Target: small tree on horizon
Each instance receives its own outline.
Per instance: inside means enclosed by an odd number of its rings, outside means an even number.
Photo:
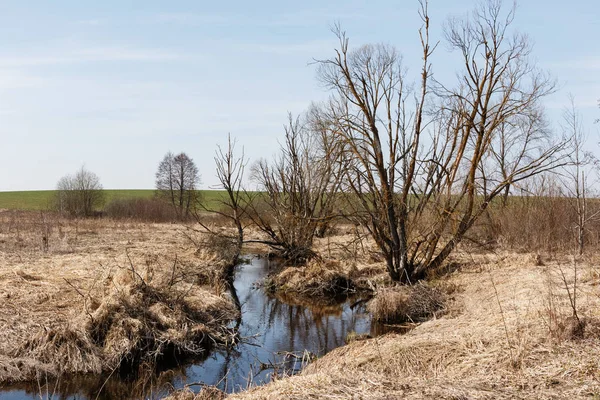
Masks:
[[[188,155],[183,152],[175,155],[169,151],[160,163],[156,175],[156,188],[158,195],[171,203],[176,210],[180,218],[188,217],[194,208],[199,198],[197,190],[200,180],[198,169],[193,161]]]
[[[87,170],[83,166],[73,175],[67,175],[61,178],[57,184],[56,206],[59,211],[77,217],[88,217],[92,215],[103,206],[105,199],[105,195],[99,177],[94,173]]]

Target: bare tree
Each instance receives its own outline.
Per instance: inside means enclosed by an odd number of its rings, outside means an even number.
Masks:
[[[568,157],[569,163],[564,169],[564,174],[563,185],[569,200],[575,212],[576,218],[575,226],[578,254],[582,256],[584,249],[586,232],[588,228],[589,223],[600,216],[600,210],[590,211],[590,205],[588,201],[590,184],[589,179],[591,168],[595,166],[598,161],[591,152],[585,150],[586,136],[582,125],[581,118],[575,107],[574,97],[570,97],[570,107],[564,111],[563,116],[564,121],[563,130],[566,136],[570,138],[570,142],[568,148]]]
[[[175,208],[180,218],[188,217],[198,201],[198,185],[200,182],[200,178],[198,170],[192,159],[183,152],[177,155],[168,152],[160,163],[156,175],[156,188],[159,195],[169,201]]]
[[[61,178],[57,185],[57,191],[56,204],[59,211],[68,213],[72,216],[83,217],[93,216],[103,205],[105,198],[102,186],[97,175],[87,170],[83,166],[73,175],[68,175]]]
[[[342,172],[344,166],[338,146],[330,130],[332,126],[322,119],[319,111],[315,107],[301,119],[294,119],[290,115],[288,124],[285,129],[285,141],[281,147],[281,155],[272,162],[261,160],[254,166],[253,175],[264,195],[255,197],[248,215],[254,223],[269,238],[261,242],[270,246],[286,258],[295,262],[301,262],[313,256],[312,245],[315,235],[335,217],[334,206],[341,182]]]
[[[546,123],[542,109],[532,109],[530,114],[521,116],[515,117],[513,121],[506,121],[501,123],[490,147],[490,154],[493,156],[487,160],[486,168],[480,171],[484,174],[488,171],[492,171],[498,181],[510,181],[510,177],[511,173],[521,166],[525,165],[532,161],[532,157],[535,157],[531,150],[537,147],[543,146],[547,141],[552,139],[552,134]],[[506,207],[513,184],[509,183],[505,185],[502,195],[502,205]],[[494,176],[486,176],[487,179],[492,179]],[[487,188],[483,187],[485,193]],[[484,184],[487,183],[484,179]]]
[[[236,250],[232,261],[229,265],[232,267],[237,264],[244,243],[245,219],[249,205],[252,200],[252,195],[243,189],[242,185],[247,162],[242,148],[241,154],[236,154],[235,147],[236,143],[229,134],[226,150],[218,146],[214,159],[216,167],[216,173],[220,183],[218,187],[226,192],[224,197],[217,201],[218,207],[212,206],[210,208],[204,205],[201,206],[203,211],[219,215],[232,222],[236,229],[236,236],[229,236],[220,231],[216,231],[203,222],[202,214],[196,213],[195,215],[198,222],[206,232],[230,240],[235,240],[236,244]],[[226,271],[226,275],[231,275],[232,269]]]
[[[553,83],[527,60],[531,50],[525,35],[508,34],[514,15],[514,8],[503,14],[500,1],[489,0],[481,4],[469,18],[451,20],[445,31],[450,46],[461,54],[462,68],[456,88],[449,88],[432,78],[430,59],[435,47],[429,44],[429,21],[427,1],[420,2],[422,61],[418,90],[412,93],[406,84],[400,57],[394,48],[382,45],[367,45],[350,52],[348,38],[340,28],[334,29],[341,45],[333,58],[319,61],[319,78],[335,93],[328,110],[330,117],[337,121],[336,137],[349,150],[343,153],[351,156],[350,168],[346,170],[346,183],[353,196],[349,196],[349,207],[355,207],[355,218],[368,229],[385,257],[390,278],[397,281],[411,282],[424,276],[425,272],[442,264],[494,198],[518,182],[556,167],[559,163],[558,154],[565,144],[534,140],[543,122],[539,100],[553,91]],[[514,143],[506,135],[502,140],[502,128],[519,126],[531,130],[530,138]],[[496,171],[498,164],[489,160],[495,154],[513,155],[513,162],[504,162],[502,171]],[[407,103],[411,96],[416,100],[411,107]],[[510,144],[510,150],[497,147]]]

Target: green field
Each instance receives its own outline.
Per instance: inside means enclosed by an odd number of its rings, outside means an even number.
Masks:
[[[46,210],[51,208],[56,191],[52,190],[46,190],[44,191],[28,191],[0,192],[0,209],[37,210]],[[141,198],[149,198],[155,195],[155,191],[151,189],[136,189],[132,190],[105,190],[107,204],[114,199]],[[204,203],[208,206],[216,205],[224,193],[223,191],[207,190],[201,191]]]

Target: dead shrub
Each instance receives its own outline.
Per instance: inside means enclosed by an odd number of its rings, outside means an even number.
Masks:
[[[131,282],[122,287],[111,291],[104,299],[88,321],[87,328],[96,343],[102,344],[106,357],[111,365],[116,365],[124,360],[134,366],[143,361],[152,361],[167,355],[168,353],[180,355],[199,355],[215,344],[229,341],[229,332],[224,328],[228,320],[235,318],[236,311],[231,304],[222,298],[207,299],[206,292],[193,283],[168,281],[165,276],[148,283],[139,276],[134,276]]]
[[[225,234],[207,234],[202,241],[197,244],[198,246],[197,253],[202,255],[205,259],[207,257],[212,260],[222,263],[230,264],[232,260],[236,259],[239,254],[238,244],[235,238],[233,238]]]
[[[156,366],[158,362],[200,355],[215,345],[226,345],[233,341],[233,332],[227,328],[227,323],[237,316],[237,311],[230,301],[211,295],[195,283],[174,264],[172,268],[152,272],[136,270],[132,265],[130,269],[123,269],[108,281],[101,298],[86,299],[86,304],[97,303],[92,312],[88,307],[65,327],[45,328],[15,351],[14,357],[26,357],[54,367],[53,373],[98,373],[112,371],[117,368],[124,374],[135,373],[143,367]]]
[[[541,317],[547,327],[550,337],[558,341],[583,339],[586,334],[586,329],[588,326],[588,320],[578,314],[582,311],[577,305],[577,298],[580,294],[577,290],[577,272],[576,265],[572,273],[573,275],[568,278],[565,270],[559,265],[554,275],[549,267],[545,272],[546,297]],[[569,281],[572,278],[574,280],[573,287]],[[590,328],[594,325],[590,323]]]
[[[112,200],[105,206],[104,213],[105,216],[113,219],[123,219],[157,223],[160,222],[172,222],[180,219],[174,207],[160,198],[118,198]]]
[[[375,320],[388,323],[393,323],[416,322],[423,321],[443,313],[445,309],[446,299],[446,295],[439,289],[428,285],[424,283],[419,283],[412,286],[401,286],[381,289],[372,300],[368,303],[367,308]]]
[[[545,252],[570,251],[575,243],[575,236],[573,232],[573,225],[577,218],[576,210],[570,203],[571,199],[565,197],[555,188],[541,188],[537,195],[515,196],[509,197],[505,206],[499,203],[492,203],[488,209],[487,218],[479,221],[472,229],[471,236],[479,243],[493,244],[501,248],[527,252]],[[589,221],[585,244],[591,246],[597,246],[600,241],[599,229],[600,220],[594,219]],[[596,199],[589,199],[588,204],[590,215],[596,212],[600,207],[600,201]]]

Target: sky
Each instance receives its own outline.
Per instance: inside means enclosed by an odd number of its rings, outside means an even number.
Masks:
[[[288,113],[299,114],[313,102],[326,99],[329,93],[317,82],[314,60],[332,56],[337,43],[330,26],[338,22],[350,37],[350,47],[381,42],[395,46],[403,56],[409,77],[417,77],[420,59],[418,4],[416,0],[247,1],[147,0],[106,0],[99,2],[73,0],[47,0],[11,1],[0,0],[0,191],[54,189],[59,179],[83,166],[98,175],[105,189],[152,189],[158,164],[167,152],[185,152],[195,161],[202,175],[202,189],[215,188],[214,156],[217,145],[225,145],[229,132],[251,161],[275,155]],[[596,0],[520,0],[513,28],[528,35],[534,44],[533,59],[556,79],[558,90],[544,102],[558,132],[561,115],[572,94],[589,140],[589,149],[600,156],[600,125],[593,122],[600,117],[600,2]],[[451,84],[459,66],[443,39],[443,25],[449,16],[463,16],[477,4],[475,0],[429,0],[432,41],[441,41],[431,60],[436,78]]]

